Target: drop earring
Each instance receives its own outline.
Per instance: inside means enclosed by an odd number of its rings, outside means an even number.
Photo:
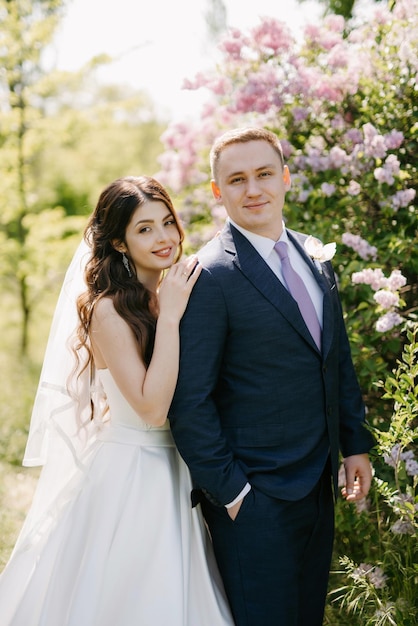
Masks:
[[[132,277],[132,272],[130,266],[129,261],[125,253],[126,252],[122,252],[122,261],[125,268],[127,272],[129,277]]]

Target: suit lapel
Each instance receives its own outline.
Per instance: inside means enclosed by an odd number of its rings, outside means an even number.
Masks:
[[[318,350],[316,345],[305,324],[295,301],[252,245],[237,229],[227,225],[221,235],[225,250],[229,254],[233,255],[233,262],[253,285],[286,319],[292,326],[314,349]]]

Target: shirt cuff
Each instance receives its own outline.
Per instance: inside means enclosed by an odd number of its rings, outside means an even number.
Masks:
[[[245,497],[251,489],[251,486],[248,482],[245,486],[235,499],[231,502],[224,506],[228,509],[234,506],[234,505]]]

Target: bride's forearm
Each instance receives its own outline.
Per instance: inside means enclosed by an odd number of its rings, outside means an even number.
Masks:
[[[141,413],[141,418],[148,423],[157,426],[163,425],[166,420],[178,377],[180,343],[179,336],[179,322],[161,315],[157,322],[155,341],[153,355],[142,386],[143,404],[143,409]]]

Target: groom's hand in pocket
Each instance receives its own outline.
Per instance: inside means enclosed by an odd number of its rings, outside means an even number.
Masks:
[[[232,506],[231,507],[227,507],[227,511],[229,515],[233,521],[235,520],[241,507],[244,498],[240,500]]]

